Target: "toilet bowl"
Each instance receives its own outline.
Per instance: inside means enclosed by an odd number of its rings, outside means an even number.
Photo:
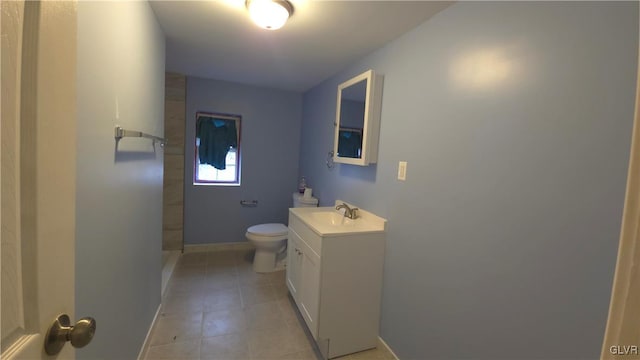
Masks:
[[[247,239],[254,245],[256,249],[253,264],[253,268],[255,272],[271,272],[284,269],[284,262],[281,261],[286,253],[286,248],[288,233],[288,229],[285,225],[278,223],[269,223],[265,224],[255,225],[248,228],[246,234]]]
[[[255,246],[256,250],[253,262],[253,268],[255,272],[263,273],[284,270],[285,263],[288,233],[288,229],[286,225],[279,223],[267,223],[252,226],[248,228],[245,235],[248,240]],[[304,197],[302,194],[294,193],[293,198],[294,207],[318,207],[318,199],[314,197]]]

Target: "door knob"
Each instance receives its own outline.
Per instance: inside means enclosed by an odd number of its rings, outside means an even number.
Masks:
[[[72,346],[76,348],[80,348],[85,346],[91,342],[96,330],[96,323],[95,319],[88,317],[81,318],[75,325],[71,326],[69,316],[65,314],[60,314],[54,321],[52,325],[49,329],[45,338],[45,352],[49,355],[54,355],[59,353],[67,341],[70,341]]]

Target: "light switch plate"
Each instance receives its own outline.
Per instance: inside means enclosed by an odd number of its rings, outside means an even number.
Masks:
[[[398,171],[398,180],[406,180],[407,162],[405,161],[401,161],[399,162]]]

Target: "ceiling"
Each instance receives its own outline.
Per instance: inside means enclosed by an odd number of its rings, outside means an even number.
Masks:
[[[193,76],[230,81],[273,88],[297,91],[305,91],[338,72],[351,63],[405,33],[448,6],[452,2],[412,1],[338,1],[290,0],[294,7],[294,14],[283,28],[273,31],[261,29],[252,23],[248,16],[243,0],[205,1],[150,1],[151,5],[166,36],[167,42],[166,70]]]

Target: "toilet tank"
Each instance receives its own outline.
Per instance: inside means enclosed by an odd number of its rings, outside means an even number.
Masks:
[[[310,197],[306,198],[302,194],[298,193],[293,193],[293,207],[317,207],[318,205],[318,199],[314,197]]]

